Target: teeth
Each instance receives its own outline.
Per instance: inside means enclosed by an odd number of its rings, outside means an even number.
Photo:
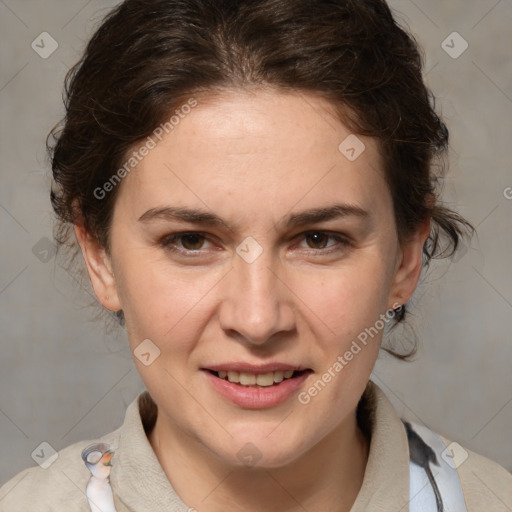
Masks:
[[[282,371],[278,371],[274,372],[274,379],[273,379],[275,383],[279,383],[283,381],[284,377],[284,372]]]
[[[246,386],[255,385],[256,383],[256,375],[247,373],[243,372],[242,371],[239,375],[239,383]]]
[[[239,383],[240,381],[240,373],[238,372],[232,371],[228,371],[227,376],[229,381],[235,383]]]
[[[293,370],[269,372],[257,375],[246,372],[226,371],[222,370],[218,372],[218,376],[223,379],[227,379],[229,382],[236,383],[246,386],[252,386],[256,385],[264,387],[272,386],[275,383],[279,383],[286,379],[291,378],[294,372]]]
[[[255,381],[256,379],[256,384],[260,386],[270,386],[274,384],[274,376],[273,372],[268,372],[270,373],[261,374],[257,376],[256,375]]]

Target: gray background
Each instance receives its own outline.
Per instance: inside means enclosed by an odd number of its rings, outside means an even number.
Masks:
[[[433,266],[416,292],[409,327],[398,334],[410,337],[413,328],[421,347],[414,363],[399,363],[383,354],[374,370],[374,379],[385,391],[400,414],[427,425],[464,446],[489,457],[512,470],[512,375],[510,369],[512,350],[509,320],[512,316],[511,236],[512,198],[512,131],[511,0],[446,1],[393,0],[391,4],[425,47],[427,78],[451,131],[450,171],[444,183],[445,199],[478,227],[478,236],[454,263],[441,262]],[[56,265],[51,250],[52,216],[49,201],[49,179],[44,144],[46,134],[62,115],[61,91],[64,74],[76,60],[96,24],[116,2],[100,0],[0,0],[1,65],[0,84],[1,125],[0,142],[1,153],[0,226],[3,244],[0,274],[1,371],[0,376],[0,484],[34,462],[30,455],[43,440],[58,450],[74,442],[99,436],[120,426],[127,405],[144,386],[135,370],[123,329],[107,335],[102,321],[91,321],[94,311],[88,307],[90,288],[81,285]],[[43,60],[32,48],[30,43],[46,30],[60,45],[52,55]],[[451,58],[440,45],[455,30],[470,44],[459,58]],[[459,42],[447,43],[459,50]]]

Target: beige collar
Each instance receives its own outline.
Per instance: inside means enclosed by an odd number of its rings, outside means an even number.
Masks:
[[[362,398],[362,405],[368,407],[371,413],[370,418],[371,441],[368,459],[362,486],[353,506],[350,512],[380,512],[390,510],[397,512],[409,512],[409,451],[407,435],[403,424],[384,393],[374,382],[370,381]]]

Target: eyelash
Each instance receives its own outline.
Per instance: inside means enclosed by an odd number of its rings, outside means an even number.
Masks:
[[[198,236],[207,239],[206,233],[191,231],[175,233],[166,236],[160,241],[160,245],[166,250],[188,256],[200,256],[203,249],[192,250],[180,248],[173,244],[187,236]],[[311,248],[307,249],[307,253],[322,253],[316,255],[320,256],[342,251],[348,247],[352,246],[352,244],[346,237],[328,232],[324,231],[308,231],[300,234],[302,238],[316,234],[325,235],[337,241],[338,244],[324,248],[315,249]]]

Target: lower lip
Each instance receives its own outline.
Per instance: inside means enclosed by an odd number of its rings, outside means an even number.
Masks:
[[[243,386],[220,378],[205,370],[204,372],[209,382],[215,390],[225,398],[240,407],[250,409],[270,408],[280,404],[296,393],[298,389],[310,374],[310,371],[305,372],[296,377],[283,380],[281,383],[266,387],[255,387]]]

